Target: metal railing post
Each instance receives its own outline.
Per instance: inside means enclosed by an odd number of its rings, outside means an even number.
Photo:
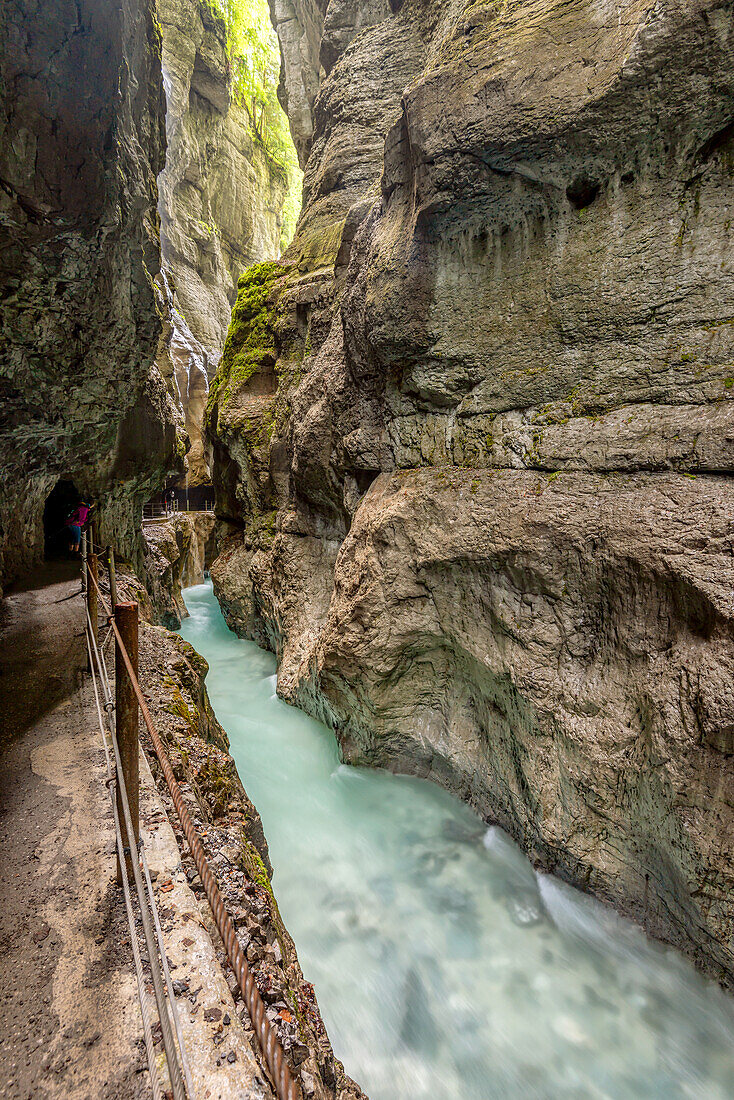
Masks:
[[[93,639],[93,645],[96,649],[98,645],[98,599],[96,582],[98,581],[98,561],[96,553],[90,553],[87,558],[87,567],[88,575],[86,579],[86,594],[87,606]],[[92,668],[90,663],[90,672]]]
[[[87,579],[87,540],[86,531],[82,531],[81,536],[82,577],[82,593],[86,593]]]
[[[128,873],[132,873],[131,855],[137,859],[137,846],[139,835],[139,776],[138,699],[120,647],[120,641],[115,637],[115,719],[116,733],[134,835],[133,839],[126,836],[126,859],[128,863]],[[138,673],[138,603],[118,603],[114,610],[115,623],[129,659],[132,670],[136,677]],[[121,802],[118,789],[118,805],[121,820],[124,824],[124,809]],[[122,870],[118,864],[118,881],[122,881]]]
[[[109,576],[111,605],[113,612],[118,604],[115,562],[114,550],[112,546],[107,546],[107,555]]]

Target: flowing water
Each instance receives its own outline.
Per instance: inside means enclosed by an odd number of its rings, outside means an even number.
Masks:
[[[487,826],[459,801],[429,782],[341,765],[332,733],[276,697],[275,658],[228,631],[208,584],[184,593],[191,615],[180,632],[210,661],[209,692],[248,793],[261,812],[275,873],[273,886],[307,978],[312,981],[335,1052],[372,1100],[495,1100],[621,1098],[734,1098],[734,1013],[731,1000],[673,951],[647,941],[639,929],[551,877],[537,874],[505,834]]]

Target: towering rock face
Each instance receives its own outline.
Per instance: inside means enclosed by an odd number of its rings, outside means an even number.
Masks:
[[[159,267],[156,175],[162,166],[165,147],[159,37],[149,0],[42,0],[7,0],[0,14],[0,342],[0,583],[24,570],[43,554],[43,502],[58,479],[72,480],[79,491],[107,501],[101,517],[103,538],[114,528],[118,547],[134,561],[139,560],[139,504],[175,463],[176,431],[172,400],[154,364],[162,329],[152,281]]]
[[[734,5],[728,0],[523,0],[439,3],[428,0],[273,0],[286,68],[284,86],[300,149],[310,149],[300,230],[282,266],[256,269],[244,278],[208,415],[220,514],[231,534],[213,573],[230,624],[277,650],[282,694],[333,725],[347,758],[433,777],[505,826],[540,864],[599,895],[687,951],[728,983],[734,979],[734,648],[732,474],[734,467]]]
[[[232,96],[232,68],[228,54],[226,25],[206,0],[157,0],[163,43],[163,71],[167,102],[167,158],[160,180],[161,244],[166,279],[161,284],[170,309],[172,332],[168,347],[192,446],[188,456],[189,483],[209,482],[200,426],[210,384],[223,348],[239,275],[254,262],[277,257],[281,250],[282,212],[288,180],[254,141],[246,108]]]
[[[320,57],[325,14],[330,0],[301,0],[297,3],[287,0],[269,0],[271,18],[280,42],[282,60],[280,98],[288,117],[295,144],[302,167],[306,165],[314,132],[313,109],[320,82],[321,64]]]

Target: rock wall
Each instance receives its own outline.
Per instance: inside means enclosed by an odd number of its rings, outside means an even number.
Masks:
[[[307,159],[303,212],[296,238],[280,266],[254,269],[244,278],[207,416],[219,516],[229,524],[213,577],[230,624],[278,652],[280,693],[333,725],[346,757],[432,776],[509,830],[538,863],[605,898],[729,983],[734,979],[732,601],[734,426],[734,198],[734,20],[731,0],[515,0],[479,3],[383,0],[273,1],[286,69],[284,86],[299,147]]]
[[[166,276],[162,286],[169,303],[173,329],[169,349],[191,446],[187,462],[190,485],[210,482],[201,434],[201,423],[209,385],[222,352],[239,275],[254,262],[279,256],[282,212],[288,182],[253,139],[247,110],[233,98],[231,64],[227,53],[227,27],[206,0],[157,0],[157,11],[162,30],[164,80],[167,102],[167,158],[160,180],[161,245]]]
[[[188,614],[182,594],[182,588],[204,583],[204,575],[215,555],[215,518],[213,513],[178,513],[161,522],[144,524],[143,533],[146,549],[144,578],[156,615],[157,621],[170,630],[178,629]]]
[[[114,535],[122,551],[133,560],[139,559],[139,504],[175,465],[176,425],[171,397],[154,365],[161,328],[152,282],[159,267],[156,175],[162,165],[165,145],[160,67],[160,41],[149,0],[62,0],[32,4],[26,0],[8,0],[0,15],[0,517],[0,584],[28,569],[43,555],[43,511],[45,498],[59,478],[71,479],[79,491],[108,502],[100,517],[103,537]]]

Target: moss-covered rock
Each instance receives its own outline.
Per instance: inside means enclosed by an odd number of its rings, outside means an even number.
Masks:
[[[277,359],[275,336],[276,318],[274,292],[279,280],[287,273],[287,268],[276,262],[265,262],[249,268],[239,279],[237,300],[234,308],[220,365],[211,388],[206,413],[207,419],[211,418],[215,406],[224,409],[241,388],[257,373],[273,370]]]

